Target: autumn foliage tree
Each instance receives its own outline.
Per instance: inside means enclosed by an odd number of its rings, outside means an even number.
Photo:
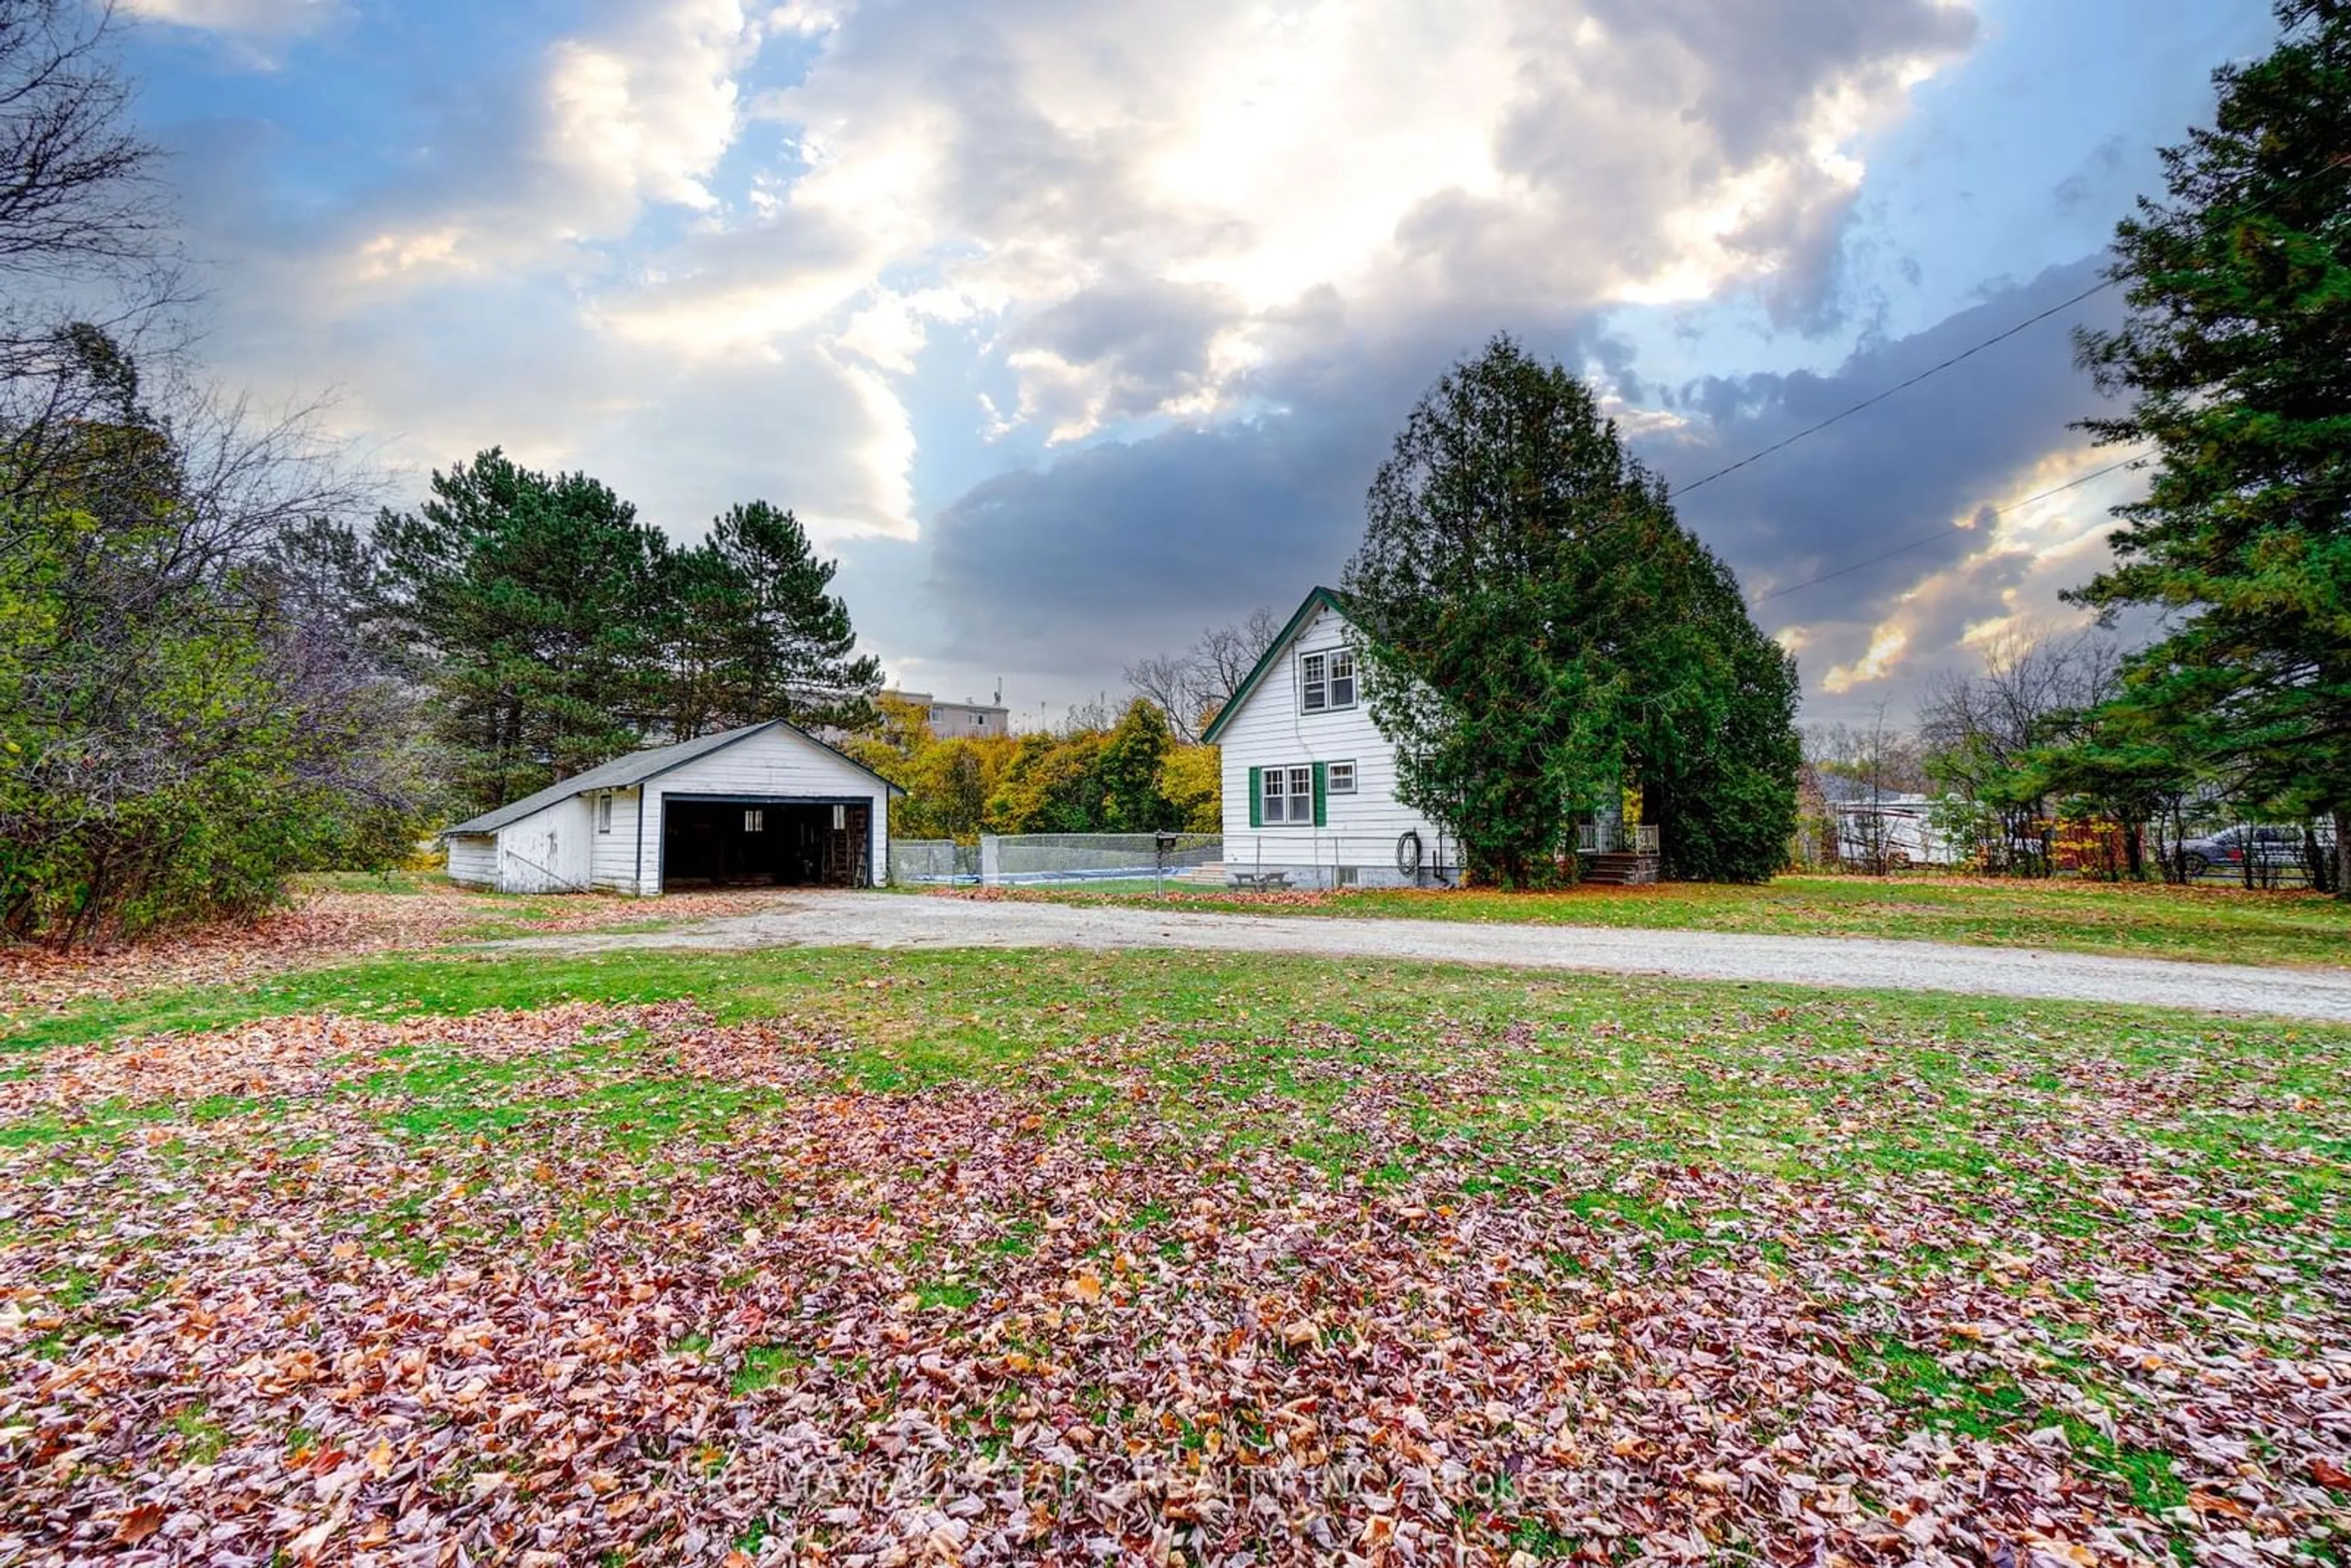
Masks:
[[[850,754],[909,791],[893,809],[893,831],[900,837],[974,839],[982,833],[1134,833],[1164,831],[1217,831],[1220,820],[1220,776],[1216,747],[1177,743],[1163,713],[1138,698],[1110,725],[1076,710],[1061,727],[1013,737],[938,737],[931,732],[922,707],[885,695],[875,703],[880,720],[872,731],[846,742]]]
[[[68,0],[0,0],[0,936],[72,946],[265,910],[280,897],[287,873],[325,863],[379,864],[408,853],[423,809],[427,761],[412,747],[409,706],[314,544],[363,498],[315,423],[300,414],[268,420],[192,383],[183,364],[141,353],[141,332],[170,328],[178,271],[152,153],[129,124],[130,85],[112,49],[113,11]]]

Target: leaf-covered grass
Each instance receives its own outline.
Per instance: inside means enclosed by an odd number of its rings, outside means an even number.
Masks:
[[[203,1531],[215,1554],[360,1561],[422,1533],[482,1560],[721,1561],[729,1552],[1065,1557],[1324,1559],[1347,1543],[1415,1542],[1421,1555],[1623,1562],[1673,1552],[2091,1563],[2318,1547],[2341,1520],[2351,1393],[2351,1032],[2120,1009],[1236,956],[778,950],[399,959],[81,1009],[20,1030],[1,1098],[0,1374],[0,1558],[61,1562]]]
[[[985,896],[1046,899],[1071,904],[1147,902],[1190,909],[1261,915],[1380,917],[1716,931],[1788,936],[1863,936],[2262,965],[2351,967],[2351,904],[2311,893],[2069,881],[1786,876],[1760,886],[1672,883],[1634,887],[1587,885],[1554,893],[1365,889],[1266,894],[1177,889],[1167,894],[1069,889],[992,891]]]

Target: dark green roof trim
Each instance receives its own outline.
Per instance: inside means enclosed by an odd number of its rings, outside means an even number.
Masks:
[[[1240,710],[1317,612],[1325,608],[1343,617],[1350,617],[1343,598],[1337,591],[1319,585],[1311,590],[1304,601],[1280,632],[1246,678],[1201,736],[1202,744],[1216,744],[1228,719]]]

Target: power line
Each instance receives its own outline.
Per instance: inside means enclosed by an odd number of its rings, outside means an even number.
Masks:
[[[2110,277],[2005,329],[1917,373],[1750,455],[1707,475],[1674,493],[1677,496],[1688,494],[1881,402],[2115,286],[2121,280]]]
[[[1758,597],[1751,603],[1760,604],[1782,598],[1867,568],[1938,540],[1969,526],[1964,523],[1954,523],[1876,555]],[[2142,461],[2152,454],[2145,450],[1993,511],[1995,518],[2008,512],[2012,512]]]
[[[2125,278],[2110,277],[2075,295],[2011,326],[1901,382],[1674,491],[1674,495],[1686,495],[1795,444],[1893,397],[2058,314],[2120,284]],[[2298,179],[2263,193],[2245,206],[2242,216],[2261,212],[2276,201],[2351,165],[2351,154],[2342,154]]]
[[[2121,277],[2111,277],[1901,382],[1681,487],[1675,495],[1688,494],[1889,399],[2124,281]],[[1964,525],[1954,524],[1884,552],[1757,598],[1752,603],[1760,604],[1829,581],[1934,542]],[[2246,206],[2243,215],[2259,213],[2281,198],[2351,166],[2351,153],[2338,154],[2320,168],[2259,196]],[[2145,451],[2011,505],[2011,510],[2063,492],[2141,460],[2151,454]]]

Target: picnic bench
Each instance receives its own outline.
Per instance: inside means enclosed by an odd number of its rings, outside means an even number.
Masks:
[[[1235,889],[1255,891],[1281,891],[1290,888],[1290,878],[1287,872],[1231,873],[1231,884]]]

